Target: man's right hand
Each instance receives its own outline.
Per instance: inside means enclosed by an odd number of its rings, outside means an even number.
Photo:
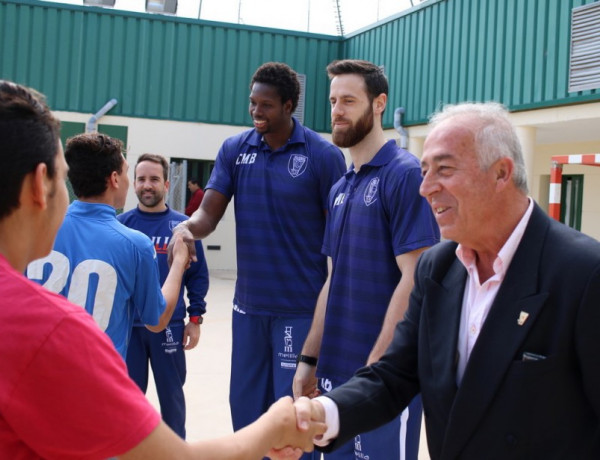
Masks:
[[[302,396],[305,396],[309,398],[313,398],[319,395],[321,393],[318,389],[318,380],[316,376],[316,367],[302,362],[298,362],[297,365],[293,381],[293,394],[295,401]]]
[[[180,237],[186,245],[189,253],[189,256],[192,262],[196,262],[197,260],[195,241],[193,236],[186,222],[188,221],[185,221],[178,224],[173,230],[173,237],[170,239],[167,250],[168,256],[168,263],[171,267],[173,260],[173,251],[176,239]]]
[[[287,411],[287,405],[292,399],[285,396],[272,405],[265,415],[273,419],[277,411],[285,414],[277,417],[278,421],[277,425],[281,431],[281,440],[277,442],[267,454],[268,457],[275,460],[283,460],[298,459],[301,455],[303,451],[308,452],[312,452],[314,448],[313,440],[321,438],[327,429],[325,422],[325,413],[322,405],[317,402],[312,402],[306,398],[302,398],[293,404],[292,421],[289,420],[289,414],[281,411]]]

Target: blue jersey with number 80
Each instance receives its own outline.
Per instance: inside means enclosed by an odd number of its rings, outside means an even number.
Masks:
[[[118,352],[125,358],[136,308],[143,324],[156,325],[166,305],[161,289],[154,246],[148,237],[142,233],[128,228],[117,221],[115,209],[109,205],[74,201],[69,207],[64,222],[58,233],[53,251],[46,257],[28,265],[27,276],[52,291],[63,295],[73,302],[85,308],[113,341]]]

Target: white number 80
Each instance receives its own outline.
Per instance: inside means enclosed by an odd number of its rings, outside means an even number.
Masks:
[[[88,259],[79,263],[73,271],[69,291],[66,296],[70,301],[85,308],[86,300],[89,288],[90,276],[95,275],[99,278],[93,305],[93,318],[102,330],[106,330],[111,316],[118,279],[116,271],[112,266],[102,260],[94,259]],[[27,266],[27,276],[30,280],[43,280],[44,267],[47,263],[51,265],[51,272],[43,286],[52,292],[60,293],[66,285],[70,269],[70,260],[63,254],[53,250],[47,257],[33,261]]]

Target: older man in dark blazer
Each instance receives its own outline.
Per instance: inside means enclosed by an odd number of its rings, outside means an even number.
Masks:
[[[433,117],[422,160],[423,181],[421,191],[431,205],[445,241],[425,252],[419,262],[407,313],[396,329],[394,339],[386,354],[376,364],[362,369],[346,384],[318,399],[297,401],[300,422],[307,417],[328,421],[329,430],[316,444],[332,450],[355,435],[381,425],[400,412],[417,392],[422,394],[429,451],[432,459],[600,459],[600,243],[549,218],[528,196],[526,176],[520,145],[505,109],[497,103],[452,105]]]

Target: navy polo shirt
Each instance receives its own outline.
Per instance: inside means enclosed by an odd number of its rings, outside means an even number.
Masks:
[[[357,174],[352,166],[330,191],[326,232],[324,238],[323,253],[332,257],[333,267],[325,320],[325,325],[318,367],[318,375],[343,379],[351,377],[356,370],[364,365],[380,332],[390,299],[402,276],[396,261],[396,256],[421,248],[434,245],[439,241],[439,230],[428,203],[419,194],[421,171],[419,160],[408,152],[396,146],[395,140],[386,143],[369,163],[362,166]]]
[[[309,316],[313,314],[316,301],[327,275],[326,257],[321,253],[328,193],[332,186],[346,170],[344,158],[340,150],[294,119],[294,128],[288,143],[274,152],[254,129],[227,139],[219,151],[213,172],[206,188],[215,190],[230,198],[234,195],[238,274],[234,302],[240,309],[248,313],[278,316]]]

